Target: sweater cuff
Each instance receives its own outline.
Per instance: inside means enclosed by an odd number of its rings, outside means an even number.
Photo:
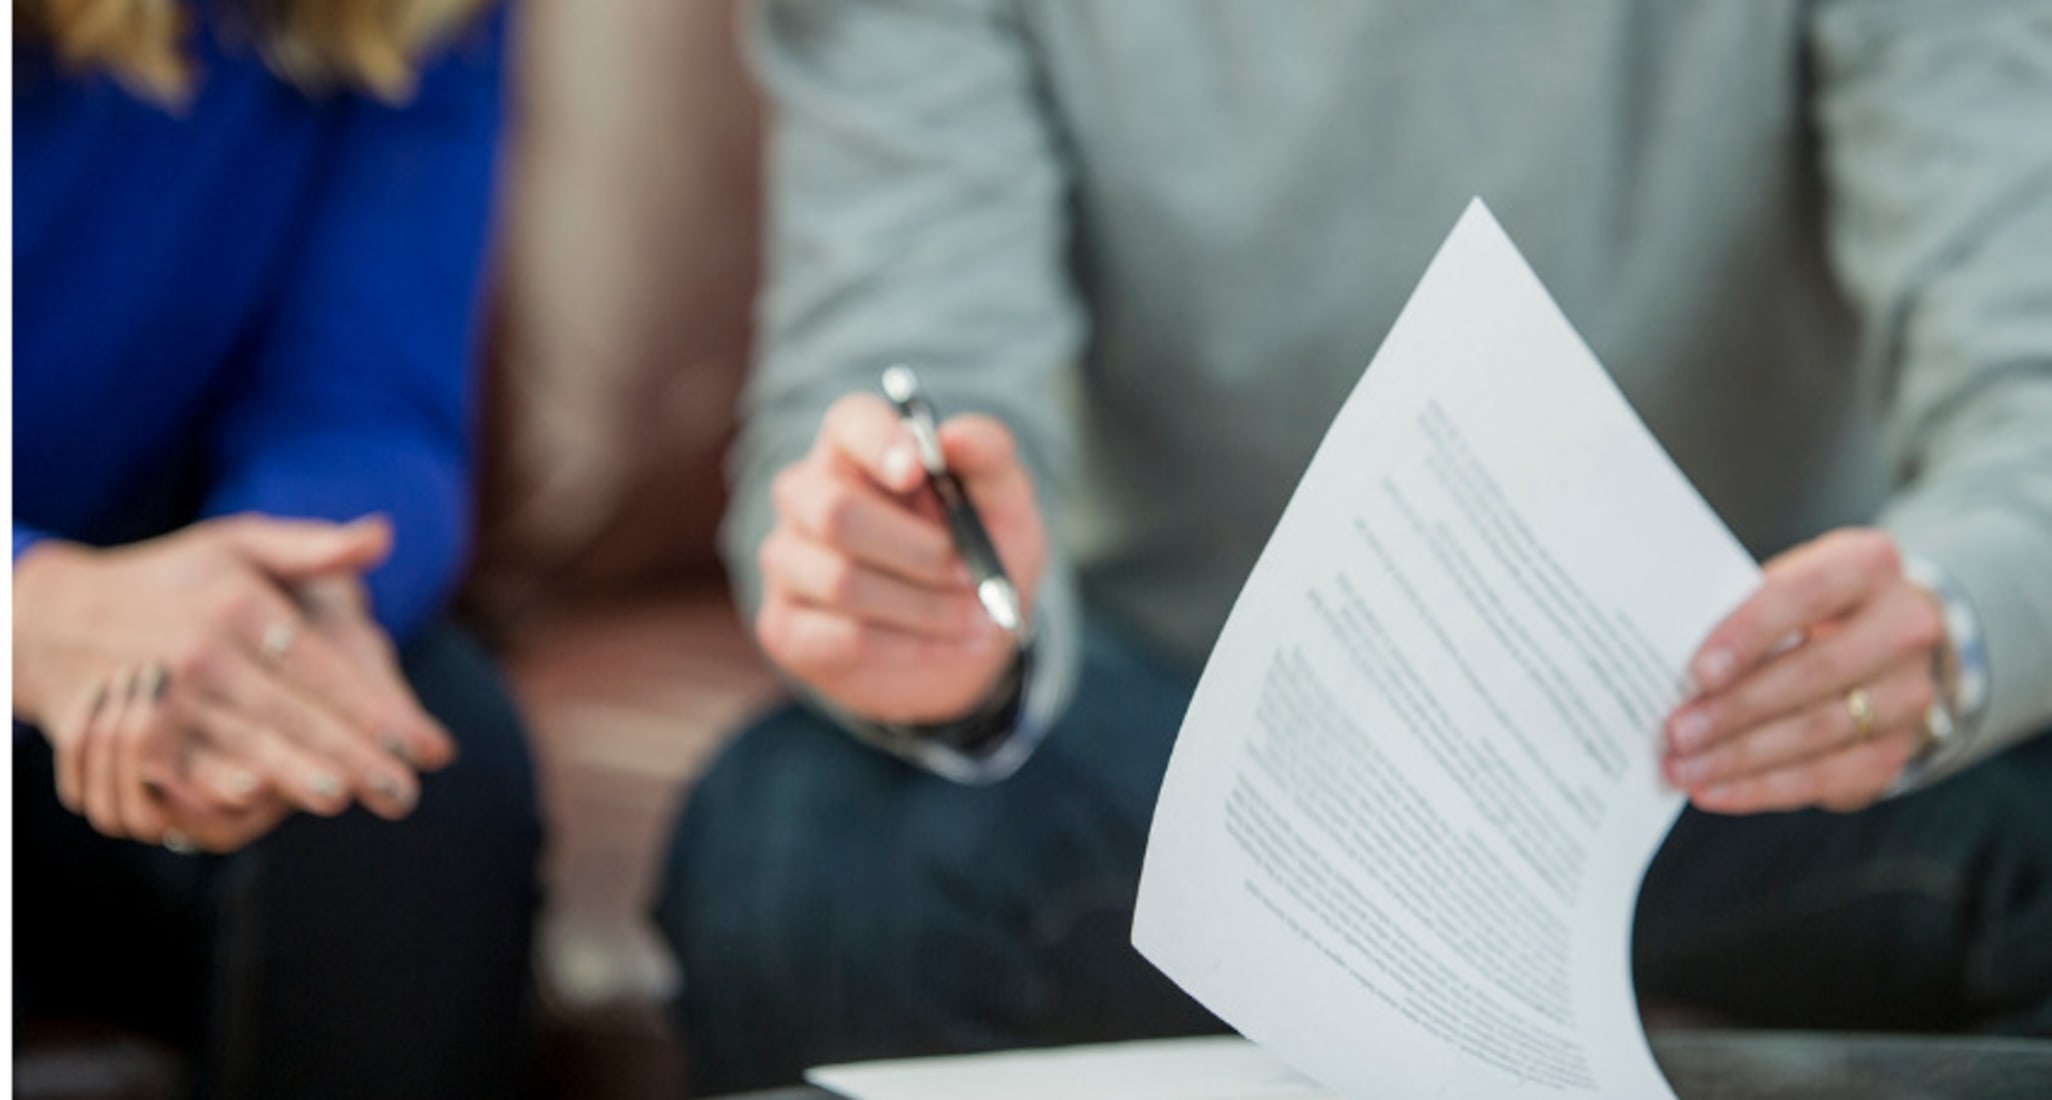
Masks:
[[[38,543],[50,537],[49,533],[15,521],[13,528],[12,562],[18,563],[24,553]]]

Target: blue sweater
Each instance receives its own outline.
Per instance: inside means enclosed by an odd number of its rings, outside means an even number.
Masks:
[[[67,76],[39,58],[18,56],[14,104],[14,557],[45,536],[104,545],[160,534],[199,517],[244,512],[343,520],[380,511],[395,525],[394,555],[368,579],[379,621],[401,639],[438,609],[465,554],[476,319],[497,133],[503,18],[450,45],[429,69],[413,102],[397,109],[351,94],[309,99],[270,75],[247,46],[226,45],[205,27],[190,42],[199,77],[193,102],[176,113],[136,99],[104,77]]]

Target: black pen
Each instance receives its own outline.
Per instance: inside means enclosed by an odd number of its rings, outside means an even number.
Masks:
[[[1005,573],[996,549],[961,483],[946,465],[937,436],[935,413],[912,369],[900,363],[884,370],[881,385],[913,438],[919,460],[942,506],[955,545],[970,570],[979,601],[994,624],[1015,636],[1021,629],[1021,613],[1016,589]]]

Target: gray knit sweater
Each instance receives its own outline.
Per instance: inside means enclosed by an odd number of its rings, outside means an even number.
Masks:
[[[1993,687],[1978,752],[2052,725],[2052,0],[769,0],[758,9],[753,52],[775,105],[771,279],[760,306],[760,353],[732,466],[736,502],[725,533],[729,562],[753,604],[755,547],[770,525],[769,479],[804,452],[827,405],[899,358],[917,364],[944,411],[989,410],[1016,429],[1048,504],[1060,558],[1042,605],[1047,657],[1028,696],[1035,722],[1060,710],[1081,607],[1192,663],[1202,660],[1307,460],[1442,238],[1471,196],[1484,196],[1656,435],[1747,546],[1763,557],[1836,526],[1879,522],[1950,575],[1978,608]]]

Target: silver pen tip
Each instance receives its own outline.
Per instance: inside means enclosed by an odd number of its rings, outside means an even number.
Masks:
[[[916,375],[911,368],[903,364],[894,364],[885,369],[882,376],[882,385],[887,395],[895,402],[903,403],[911,401],[919,393],[919,383]]]
[[[1007,579],[995,577],[982,580],[977,587],[978,598],[995,624],[1007,632],[1015,634],[1020,630],[1021,616],[1016,591]]]

